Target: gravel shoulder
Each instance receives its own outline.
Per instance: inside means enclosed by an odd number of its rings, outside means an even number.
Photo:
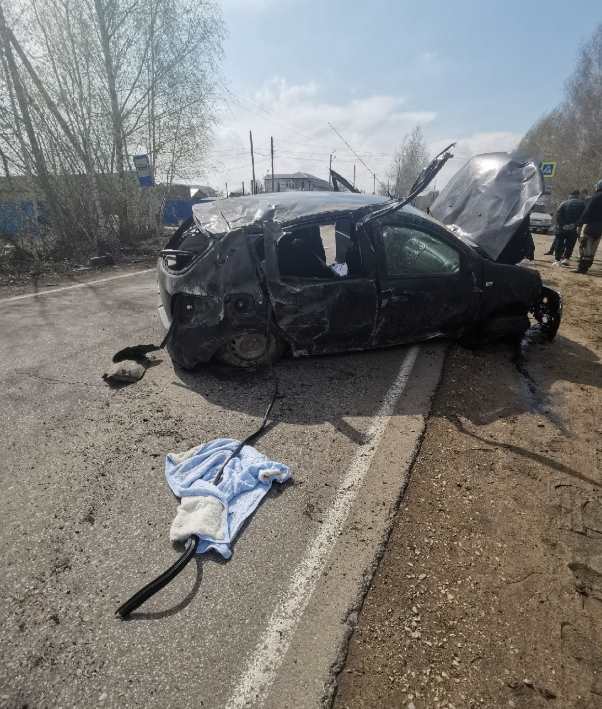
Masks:
[[[419,709],[435,707],[548,707],[602,708],[602,471],[601,467],[602,375],[602,265],[598,261],[587,277],[550,266],[550,258],[542,255],[550,239],[537,236],[537,266],[545,281],[560,288],[565,301],[564,321],[553,344],[530,343],[525,347],[523,367],[517,368],[512,350],[504,346],[473,352],[452,346],[433,409],[390,539],[363,606],[338,683],[334,707],[405,707]]]

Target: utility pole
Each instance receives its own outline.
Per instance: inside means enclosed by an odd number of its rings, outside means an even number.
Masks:
[[[373,174],[373,195],[377,194],[376,193],[376,176],[377,175]]]
[[[270,140],[271,140],[271,191],[274,192],[274,144],[273,135]]]
[[[329,184],[331,188],[332,186],[332,177],[331,173],[332,165],[332,160],[333,156],[331,152],[329,160]]]
[[[355,188],[356,176],[356,164],[354,161],[353,172],[353,185]]]
[[[251,194],[255,194],[256,192],[255,168],[254,159],[253,142],[252,133],[253,132],[249,131],[250,143],[250,147],[252,167],[252,177]]]
[[[244,197],[245,193],[245,184],[243,180],[242,182],[242,194]]]
[[[227,199],[228,197],[228,184],[226,181],[225,186],[225,195]]]

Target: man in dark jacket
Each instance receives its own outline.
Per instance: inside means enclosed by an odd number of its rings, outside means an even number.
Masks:
[[[554,252],[555,260],[553,265],[567,265],[571,256],[578,237],[578,228],[581,223],[581,216],[585,208],[585,203],[580,197],[580,190],[574,190],[570,195],[569,199],[562,202],[557,211],[556,216],[556,236],[554,244],[555,249]]]
[[[595,185],[595,193],[588,201],[581,217],[582,227],[579,246],[580,256],[579,264],[577,270],[578,273],[586,273],[592,265],[594,258],[602,236],[602,179]]]

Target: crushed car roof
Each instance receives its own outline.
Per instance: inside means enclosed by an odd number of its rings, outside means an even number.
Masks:
[[[249,225],[256,220],[258,211],[263,211],[275,204],[275,219],[283,224],[307,217],[331,213],[363,210],[369,212],[391,202],[390,198],[381,196],[340,192],[304,191],[292,191],[290,192],[269,193],[215,200],[214,202],[193,205],[193,217],[200,227],[212,234],[223,234],[234,229]]]

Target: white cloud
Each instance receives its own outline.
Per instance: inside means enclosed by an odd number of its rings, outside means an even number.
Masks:
[[[436,132],[441,134],[436,113],[430,110],[404,110],[405,97],[379,94],[356,97],[344,102],[335,102],[325,98],[318,83],[291,84],[277,76],[266,82],[254,93],[242,97],[226,91],[224,108],[215,135],[214,146],[203,168],[203,180],[221,190],[228,184],[229,190],[240,189],[243,179],[247,190],[250,184],[251,168],[249,145],[249,130],[253,131],[256,179],[261,180],[270,170],[270,136],[274,136],[275,152],[275,172],[305,171],[327,179],[330,153],[334,154],[333,167],[351,180],[356,165],[358,187],[371,192],[373,184],[371,173],[354,156],[327,124],[332,123],[371,169],[384,181],[394,150],[417,123],[423,127],[428,138]],[[443,186],[454,172],[472,155],[484,152],[513,150],[520,138],[519,134],[508,132],[480,132],[463,136],[429,140],[429,149],[434,154],[451,142],[456,141],[455,157],[444,169],[436,181],[439,187]]]
[[[499,132],[485,132],[477,133],[459,140],[457,145],[458,151],[470,155],[493,151],[502,152],[508,152],[514,150],[523,135],[519,133],[498,131]]]
[[[333,167],[351,178],[355,161],[359,186],[365,189],[372,188],[372,177],[328,125],[333,124],[371,169],[384,177],[393,150],[416,124],[427,125],[437,117],[433,110],[416,111],[404,110],[404,97],[377,94],[354,98],[345,102],[333,102],[324,97],[315,81],[295,85],[277,77],[266,82],[253,94],[241,97],[226,93],[226,105],[215,133],[215,141],[206,172],[207,179],[222,190],[227,180],[230,189],[239,188],[243,179],[248,187],[250,177],[249,130],[253,131],[256,160],[256,177],[261,180],[269,168],[269,139],[273,135],[275,146],[275,172],[307,171],[326,178],[328,173],[329,155],[334,154]]]

